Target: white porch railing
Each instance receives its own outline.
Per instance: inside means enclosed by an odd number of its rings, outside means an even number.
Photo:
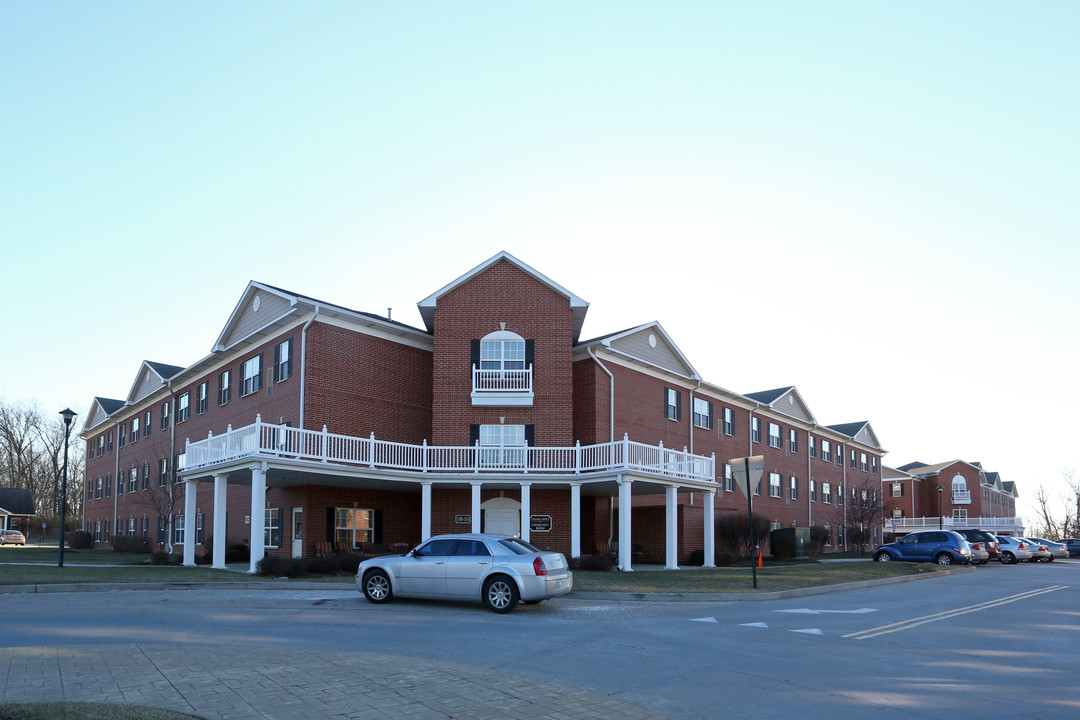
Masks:
[[[1017,530],[1023,527],[1021,519],[1017,517],[969,517],[965,520],[958,520],[948,515],[940,519],[941,527],[948,530],[954,527],[963,528],[975,528],[987,530]],[[939,525],[939,517],[898,518],[887,518],[884,523],[887,530],[891,530],[895,526],[896,530],[927,529],[937,529]]]
[[[474,365],[472,369],[473,393],[500,393],[515,392],[530,393],[533,389],[533,373],[531,364],[528,368],[514,370],[500,369],[496,370],[480,369]]]
[[[241,458],[265,455],[373,468],[392,469],[425,473],[514,473],[575,474],[616,469],[644,472],[668,477],[715,483],[715,458],[696,455],[687,452],[630,441],[626,435],[622,441],[583,446],[551,447],[433,446],[425,443],[418,445],[377,440],[373,434],[366,438],[329,433],[326,429],[315,431],[264,423],[258,415],[254,424],[237,429],[230,426],[224,435],[210,435],[204,440],[186,443],[186,469],[191,469]]]
[[[970,491],[962,490],[954,490],[952,492],[952,504],[971,504],[971,496]]]

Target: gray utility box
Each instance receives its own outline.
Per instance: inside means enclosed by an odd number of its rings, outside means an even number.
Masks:
[[[806,557],[810,541],[810,529],[806,527],[798,527],[794,528],[783,528],[771,531],[770,536],[770,545],[773,557],[784,558],[801,558]]]

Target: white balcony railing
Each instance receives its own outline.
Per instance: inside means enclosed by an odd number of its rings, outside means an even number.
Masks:
[[[315,431],[264,423],[258,415],[254,424],[237,429],[230,427],[224,435],[210,435],[204,440],[186,443],[186,470],[248,457],[271,456],[356,466],[426,473],[516,473],[573,474],[618,469],[644,472],[674,478],[715,483],[715,459],[682,451],[630,441],[626,435],[621,441],[584,446],[550,447],[432,446],[425,443],[418,445],[376,440],[374,434],[366,438]]]
[[[952,504],[971,504],[971,496],[970,491],[953,489],[952,492]]]
[[[533,389],[533,373],[531,364],[528,368],[513,370],[503,369],[495,370],[481,369],[473,365],[472,370],[472,387],[474,393],[531,393]]]
[[[887,518],[884,523],[886,529],[906,530],[919,529],[937,529],[940,523],[944,529],[959,528],[977,528],[987,530],[1015,530],[1023,528],[1023,523],[1019,517],[969,517],[965,520],[961,520],[948,516],[941,518],[935,517],[897,518]]]

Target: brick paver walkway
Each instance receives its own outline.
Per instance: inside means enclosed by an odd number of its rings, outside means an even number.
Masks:
[[[131,644],[65,648],[0,648],[0,703],[67,700],[154,706],[214,719],[362,718],[366,720],[576,720],[658,720],[670,718],[610,696],[496,671],[368,652],[289,650],[277,648]]]

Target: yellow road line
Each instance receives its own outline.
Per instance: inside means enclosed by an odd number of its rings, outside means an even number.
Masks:
[[[1067,588],[1069,586],[1059,585],[1034,590],[966,607],[911,619],[848,634],[841,637],[861,640],[912,628],[925,624],[991,608]]]

